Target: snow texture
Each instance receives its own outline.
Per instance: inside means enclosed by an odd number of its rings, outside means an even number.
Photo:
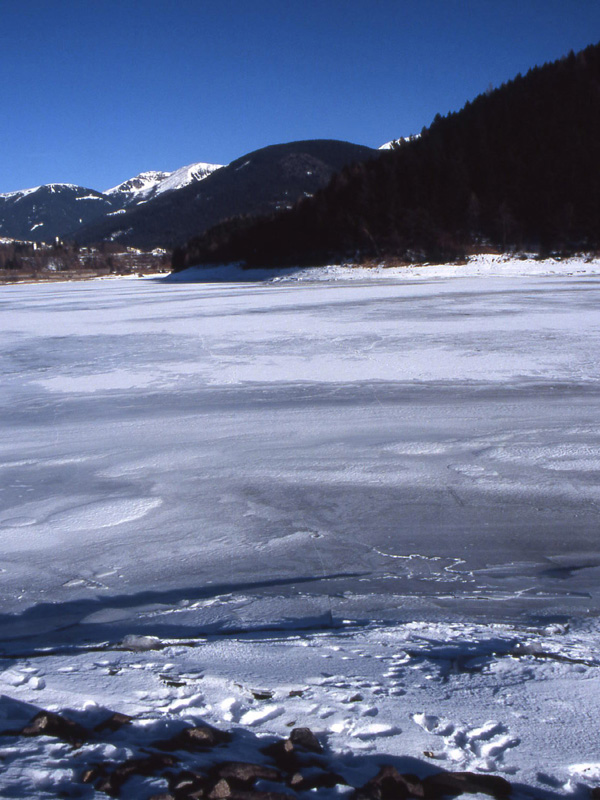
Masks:
[[[380,150],[389,150],[393,149],[403,142],[409,142],[420,138],[420,134],[414,134],[408,136],[397,138],[399,139],[394,139],[385,143],[377,148]]]
[[[108,708],[135,718],[116,744],[89,744],[75,750],[47,737],[26,740],[0,739],[0,790],[8,797],[57,797],[89,761],[117,762],[151,734],[199,720],[247,732],[246,743],[308,724],[331,749],[337,769],[359,786],[387,762],[419,775],[441,768],[500,773],[539,798],[582,797],[598,782],[600,551],[597,537],[600,502],[600,262],[587,259],[541,261],[480,257],[463,266],[433,265],[399,269],[286,271],[267,281],[239,270],[198,270],[163,280],[136,279],[4,287],[2,291],[0,493],[1,598],[0,729],[16,729],[40,708],[63,710],[93,721]]]
[[[138,203],[149,199],[155,196],[182,188],[187,185],[201,180],[222,166],[200,162],[182,167],[172,172],[160,172],[154,171],[142,173],[104,192],[105,195],[128,195],[128,202]]]
[[[0,198],[15,199],[19,200],[21,198],[34,193],[43,188],[48,188],[51,193],[56,193],[66,189],[71,190],[75,189],[78,190],[82,187],[68,183],[54,183],[34,187],[27,189],[6,193],[0,193]]]

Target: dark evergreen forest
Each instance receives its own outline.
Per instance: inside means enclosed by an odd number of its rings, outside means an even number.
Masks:
[[[174,269],[210,262],[244,261],[247,265],[321,264],[341,260],[397,259],[401,260],[450,259],[489,245],[502,250],[525,249],[539,252],[593,250],[600,246],[600,44],[545,65],[481,95],[458,112],[437,118],[420,136],[370,160],[349,166],[334,176],[328,186],[288,210],[261,217],[237,217],[218,224],[174,253]]]

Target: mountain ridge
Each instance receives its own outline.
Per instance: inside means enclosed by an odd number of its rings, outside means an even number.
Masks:
[[[214,171],[224,166],[203,162],[196,162],[182,167],[170,172],[160,171],[149,171],[143,172],[103,192],[104,195],[121,198],[125,205],[135,204],[147,201],[153,197],[171,191],[175,191],[191,183],[202,180]]]
[[[480,248],[518,249],[544,253],[552,251],[573,252],[600,248],[600,43],[529,71],[467,103],[461,110],[436,119],[418,137],[381,152],[380,158],[346,168],[332,178],[331,183],[312,198],[302,200],[290,211],[251,221],[234,219],[194,238],[177,256],[177,268],[205,263],[244,262],[249,266],[319,265],[347,260],[394,259],[406,261],[455,259]]]
[[[101,192],[72,184],[52,183],[14,192],[0,194],[0,236],[36,242],[53,241],[69,226],[73,226],[74,222],[80,225],[87,224],[102,214],[107,214],[115,210],[115,204]]]
[[[82,244],[105,240],[143,248],[180,246],[197,233],[236,215],[246,216],[276,211],[292,205],[299,197],[313,194],[327,185],[333,174],[349,164],[379,157],[380,151],[365,146],[333,139],[315,139],[270,145],[246,154],[206,176],[202,181],[193,182],[175,191],[152,197],[145,203],[130,207],[117,216],[100,219],[68,234]]]
[[[180,246],[198,232],[236,214],[253,214],[281,209],[292,205],[298,197],[311,195],[327,184],[333,174],[347,164],[379,156],[379,150],[338,140],[322,139],[276,144],[245,154],[227,165],[194,162],[171,172],[145,171],[103,192],[74,184],[56,183],[0,194],[0,236],[37,242],[53,241],[57,238],[73,240],[81,244],[92,244],[104,241],[145,248]],[[197,188],[207,180],[206,188]]]
[[[0,236],[36,242],[52,241],[69,235],[99,219],[121,214],[128,207],[147,202],[152,197],[178,190],[192,183],[203,179],[222,166],[201,162],[197,162],[170,172],[156,171],[143,172],[104,192],[71,183],[52,183],[0,194]]]

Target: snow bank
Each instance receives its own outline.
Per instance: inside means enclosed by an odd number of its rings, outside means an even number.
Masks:
[[[106,719],[110,710],[133,718],[115,734],[74,749],[52,737],[0,738],[3,767],[0,784],[7,796],[53,798],[68,786],[73,793],[88,766],[100,763],[110,770],[128,758],[146,756],[153,741],[166,739],[187,725],[208,724],[234,733],[233,744],[216,752],[177,753],[180,769],[200,769],[216,760],[266,760],[259,752],[272,737],[288,737],[291,728],[308,726],[327,749],[329,766],[354,786],[361,786],[386,763],[421,777],[441,770],[495,773],[511,780],[517,796],[587,798],[600,779],[596,729],[600,711],[599,630],[593,623],[571,629],[555,626],[538,632],[524,627],[411,623],[387,628],[344,626],[338,629],[289,634],[249,634],[181,642],[144,638],[143,646],[76,648],[53,654],[22,654],[0,672],[0,731],[18,729],[31,720],[38,709],[64,710],[76,721],[90,727]],[[141,782],[128,786],[127,798],[142,798],[167,788]],[[349,786],[318,791],[322,799],[348,795]],[[136,646],[140,637],[128,637]]]
[[[304,269],[291,273],[287,271],[278,279],[282,280],[326,280],[407,279],[432,279],[462,277],[525,277],[563,275],[600,275],[600,259],[583,256],[560,259],[551,258],[539,259],[532,257],[514,257],[503,255],[481,254],[469,258],[466,263],[448,264],[417,264],[399,267],[390,267],[383,265],[368,268],[343,265],[333,265],[320,268]]]
[[[394,267],[383,264],[371,267],[366,267],[343,264],[307,268],[243,269],[240,263],[190,268],[178,273],[173,273],[164,280],[175,283],[198,282],[253,282],[270,281],[275,282],[399,280],[488,277],[594,276],[600,274],[600,259],[585,255],[565,258],[551,258],[541,259],[531,256],[514,257],[505,255],[481,254],[469,258],[466,263],[434,264],[428,263]]]

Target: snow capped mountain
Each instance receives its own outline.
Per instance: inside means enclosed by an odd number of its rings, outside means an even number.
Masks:
[[[290,206],[300,197],[310,195],[327,184],[333,173],[347,164],[373,157],[378,152],[370,148],[334,140],[311,140],[270,146],[248,154],[226,166],[198,161],[173,171],[145,171],[103,192],[93,190],[71,184],[49,184],[0,195],[0,237],[51,243],[57,237],[87,243],[111,241],[143,247],[181,245],[210,226],[236,214],[265,213]]]
[[[268,213],[291,206],[298,198],[312,194],[327,185],[333,174],[347,164],[376,157],[377,151],[367,147],[337,140],[308,140],[268,146],[247,154],[220,168],[208,164],[196,163],[175,171],[150,193],[126,205],[124,213],[114,214],[98,220],[76,232],[80,244],[105,241],[145,248],[180,246],[209,227],[235,215]]]
[[[46,189],[52,194],[63,192],[65,190],[70,190],[83,188],[73,184],[65,183],[54,183],[34,187],[27,189],[6,193],[0,193],[0,198],[17,200],[37,192],[42,189]]]
[[[404,142],[408,142],[413,141],[420,138],[420,134],[414,134],[389,141],[382,145],[377,149],[382,150],[388,150],[395,149],[400,146]]]
[[[116,186],[103,192],[106,195],[129,195],[133,198],[142,196],[150,192],[166,178],[172,174],[168,172],[152,171],[147,171],[127,180]]]
[[[224,165],[218,165],[199,162],[182,167],[169,174],[157,187],[156,194],[162,194],[169,191],[174,191],[190,184],[202,180],[216,170],[221,168]]]
[[[179,168],[172,172],[162,172],[154,171],[144,172],[104,192],[109,197],[118,198],[122,205],[136,205],[147,201],[155,196],[179,189],[192,183],[202,180],[210,174],[222,166],[200,162]]]
[[[0,236],[33,241],[52,241],[64,232],[89,223],[113,210],[113,201],[101,193],[91,189],[66,183],[53,183],[14,192],[0,194]]]
[[[158,171],[149,171],[141,173],[104,192],[94,190],[68,183],[54,183],[6,193],[0,193],[0,236],[31,241],[52,241],[57,237],[71,237],[80,229],[99,219],[125,213],[126,208],[140,205],[157,196],[166,194],[202,180],[221,166],[197,161],[172,172]]]

